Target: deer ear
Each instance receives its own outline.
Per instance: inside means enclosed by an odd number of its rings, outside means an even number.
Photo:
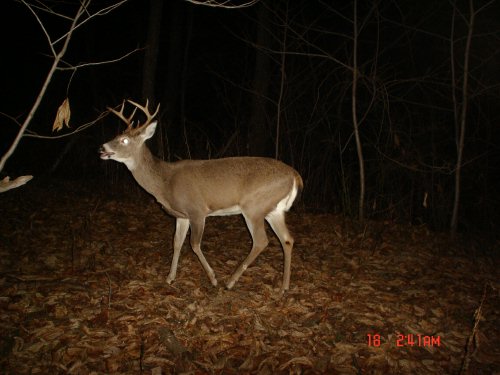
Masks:
[[[145,140],[149,139],[150,138],[154,135],[157,124],[157,121],[153,121],[144,130],[142,134],[142,138]]]

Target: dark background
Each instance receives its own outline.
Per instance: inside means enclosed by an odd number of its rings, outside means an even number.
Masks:
[[[348,1],[261,1],[256,6],[238,9],[222,9],[190,4],[184,0],[160,1],[129,0],[113,12],[93,19],[76,30],[64,60],[70,65],[115,59],[137,48],[137,52],[115,63],[57,72],[29,128],[38,134],[49,136],[58,107],[67,96],[71,102],[71,129],[96,118],[109,106],[118,106],[124,98],[161,104],[160,127],[150,145],[156,154],[169,161],[187,158],[211,158],[238,155],[262,155],[276,157],[294,166],[304,176],[305,188],[301,202],[308,211],[337,212],[355,218],[358,212],[359,170],[352,123],[351,102],[353,51],[353,3]],[[366,215],[372,219],[389,219],[417,224],[424,223],[437,230],[447,230],[452,213],[457,152],[453,92],[461,109],[464,55],[470,10],[468,1],[393,1],[358,2],[359,41],[358,115],[366,169]],[[500,48],[500,1],[473,1],[476,13],[470,55],[467,126],[463,162],[459,230],[464,233],[494,235],[499,219],[499,192]],[[46,38],[35,18],[24,4],[11,0],[2,2],[1,21],[2,28],[0,152],[2,156],[12,141],[18,128],[13,118],[22,123],[38,94],[52,61]],[[1,174],[13,176],[32,173],[37,179],[52,178],[132,184],[132,179],[123,165],[99,160],[98,147],[124,129],[116,118],[107,117],[89,129],[63,139],[24,138]],[[39,15],[52,36],[59,35],[69,27],[69,21],[39,11]],[[80,3],[72,1],[43,1],[54,9],[71,17]],[[91,12],[112,3],[104,1],[90,4]],[[451,75],[454,61],[455,79]]]

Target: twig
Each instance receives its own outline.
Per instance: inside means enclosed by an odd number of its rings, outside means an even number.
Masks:
[[[30,131],[23,134],[23,137],[27,137],[43,139],[57,139],[66,137],[70,136],[87,129],[102,119],[109,114],[109,111],[104,111],[106,112],[101,113],[96,119],[87,123],[83,124],[76,128],[71,132],[63,134],[57,135],[41,135],[35,132]]]
[[[472,355],[478,350],[479,346],[479,341],[476,336],[478,329],[479,323],[482,317],[482,311],[484,303],[486,299],[488,283],[486,283],[483,289],[483,293],[480,305],[476,310],[474,316],[474,325],[471,333],[468,338],[467,343],[465,350],[465,353],[460,372],[460,375],[467,374]],[[476,345],[473,344],[476,343]]]
[[[201,5],[211,7],[230,9],[235,9],[249,7],[254,5],[260,1],[261,0],[250,0],[239,5],[232,5],[230,0],[223,0],[219,1],[213,0],[184,0],[186,1],[193,4],[197,5]]]
[[[108,280],[108,309],[110,309],[112,293],[111,280],[106,270],[105,272],[104,272]]]
[[[61,71],[76,70],[81,68],[97,66],[107,64],[115,63],[125,59],[134,53],[144,50],[144,48],[137,48],[133,50],[132,50],[121,56],[113,59],[101,61],[84,63],[81,63],[77,65],[70,65],[66,67],[57,67],[57,70]]]

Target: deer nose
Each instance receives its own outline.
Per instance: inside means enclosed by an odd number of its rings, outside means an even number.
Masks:
[[[106,150],[104,146],[100,146],[99,151],[100,157],[103,159],[108,159],[115,153]]]

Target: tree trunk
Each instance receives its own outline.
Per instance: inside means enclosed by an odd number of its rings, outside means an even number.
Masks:
[[[353,30],[353,65],[352,88],[351,104],[353,125],[359,165],[359,179],[360,187],[358,207],[358,218],[361,223],[364,222],[365,180],[364,160],[362,144],[360,139],[359,128],[359,122],[357,114],[357,96],[358,74],[358,63],[357,59],[358,39],[357,7],[357,0],[354,0],[353,7],[354,5]]]
[[[468,103],[468,86],[469,64],[469,60],[472,37],[474,28],[475,12],[473,2],[473,0],[469,0],[470,16],[469,14],[468,30],[464,55],[464,61],[462,87],[462,95],[461,110],[458,117],[456,113],[454,117],[459,119],[458,129],[456,142],[457,144],[457,158],[455,170],[455,191],[452,217],[450,224],[450,232],[452,239],[456,236],[458,224],[458,215],[460,200],[461,176],[466,127],[466,122]],[[455,104],[455,112],[459,109]]]
[[[251,105],[251,110],[248,122],[248,139],[247,146],[249,154],[255,156],[265,156],[268,152],[268,148],[270,137],[270,129],[266,109],[266,97],[268,97],[269,87],[269,83],[271,76],[271,61],[265,49],[271,45],[271,37],[268,31],[270,27],[270,9],[262,3],[257,4],[257,28],[256,45],[258,46],[255,51],[255,68],[253,77],[252,90],[253,93]]]
[[[182,116],[185,90],[185,82],[181,82],[187,74],[188,62],[187,60],[191,36],[192,12],[191,7],[186,7],[179,1],[169,2],[168,37],[165,66],[166,66],[165,90],[163,94],[162,101],[163,108],[165,112],[165,120],[168,131],[168,138],[169,144],[176,145],[183,144],[184,133]]]
[[[284,94],[284,90],[286,78],[286,72],[285,68],[286,56],[287,41],[288,25],[288,4],[287,2],[285,17],[285,22],[283,30],[283,34],[281,56],[280,73],[281,77],[280,82],[280,87],[279,94],[277,102],[277,115],[275,137],[275,159],[279,159],[280,143],[280,139],[282,106]]]
[[[148,23],[148,31],[143,65],[142,96],[143,100],[149,100],[150,105],[153,106],[156,104],[155,91],[155,86],[157,65],[159,46],[160,35],[162,19],[162,14],[163,0],[150,0],[150,5]]]
[[[159,52],[159,44],[162,20],[162,16],[163,0],[150,0],[149,16],[148,21],[148,31],[143,65],[142,86],[142,98],[144,102],[149,101],[150,108],[155,108],[157,104],[156,102],[155,87],[157,64]],[[153,148],[155,153],[159,154],[160,158],[164,158],[164,149],[163,145],[164,131],[162,126],[159,126],[157,131],[156,144]]]

